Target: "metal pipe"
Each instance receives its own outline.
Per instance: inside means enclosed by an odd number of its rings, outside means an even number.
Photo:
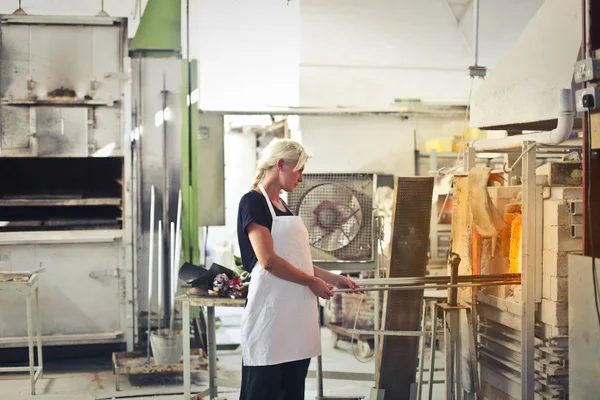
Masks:
[[[379,330],[374,330],[352,329],[348,329],[347,332],[351,334],[365,334],[369,335],[371,334],[377,336],[383,335],[390,336],[420,337],[430,335],[430,332],[426,331],[401,331]]]
[[[149,240],[149,250],[148,273],[148,300],[147,311],[148,315],[147,330],[147,361],[149,365],[150,359],[150,345],[151,323],[151,306],[153,283],[153,267],[154,245],[154,230],[155,208],[155,189],[152,184],[151,191],[150,221]]]
[[[500,150],[508,148],[520,148],[525,141],[533,141],[537,144],[542,144],[557,145],[567,140],[570,136],[573,130],[574,120],[576,112],[573,103],[573,95],[571,89],[561,89],[559,92],[559,111],[557,127],[554,130],[543,132],[510,136],[494,139],[477,139],[471,142],[471,146],[478,151],[487,151]]]
[[[450,276],[436,276],[434,277],[412,277],[392,278],[370,279],[358,279],[354,281],[361,286],[378,285],[397,285],[419,283],[450,283]],[[458,275],[457,279],[459,283],[464,282],[479,282],[492,281],[506,279],[521,279],[521,273],[512,273],[510,274],[476,275]]]
[[[172,291],[171,302],[170,330],[169,333],[170,337],[174,336],[175,306],[175,297],[177,290],[178,276],[178,272],[181,256],[181,250],[182,234],[181,229],[182,207],[182,193],[180,189],[178,196],[177,214],[175,234],[175,245],[173,258],[174,262],[171,274],[171,293]],[[189,329],[189,325],[188,327],[183,327],[183,329]]]
[[[169,178],[168,155],[168,124],[166,112],[168,105],[168,92],[166,88],[166,74],[163,72],[163,90],[161,91],[162,99],[162,116],[163,122],[162,126],[163,142],[163,156],[162,165],[163,169],[162,180],[163,199],[162,204],[162,220],[165,222],[163,235],[158,238],[163,242],[165,251],[163,255],[164,259],[164,264],[166,264],[169,259],[169,249],[168,245],[169,241],[168,223],[169,219]],[[165,289],[169,287],[170,279],[168,274],[165,275],[165,283],[166,281]],[[159,314],[159,318],[165,318],[165,323],[166,321],[167,315]],[[162,294],[167,298],[166,297],[166,293]]]
[[[490,286],[517,285],[521,284],[521,280],[507,280],[505,281],[495,281],[480,283],[475,283],[469,284],[465,283],[461,283],[454,285],[448,284],[426,285],[396,286],[386,286],[362,287],[358,289],[332,289],[332,293],[356,293],[374,291],[397,290],[413,290],[436,289],[446,289],[455,287],[458,288],[481,287]]]
[[[157,296],[158,310],[158,329],[159,335],[161,328],[162,322],[163,301],[162,303],[163,295],[163,275],[162,277],[163,269],[163,241],[161,240],[163,232],[162,225],[162,221],[158,220],[158,239],[159,237],[158,246],[158,270],[157,274],[158,286]]]
[[[592,143],[588,139],[590,126],[588,126],[588,111],[581,112],[582,130],[582,171],[583,193],[587,194],[591,183],[589,180],[589,170],[591,163],[588,150]],[[583,195],[583,212],[582,247],[583,255],[590,256],[591,254],[589,243],[589,226],[590,222],[588,212],[588,195]],[[582,60],[587,57],[587,11],[586,0],[581,0],[582,24],[582,36],[580,54]],[[582,81],[581,88],[584,89],[587,87],[587,83]]]

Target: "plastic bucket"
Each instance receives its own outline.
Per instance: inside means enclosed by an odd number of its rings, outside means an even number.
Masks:
[[[182,336],[175,333],[172,338],[168,336],[168,330],[164,329],[157,332],[151,332],[150,338],[150,342],[155,362],[160,365],[171,364],[179,364],[181,359],[183,349],[182,346]]]

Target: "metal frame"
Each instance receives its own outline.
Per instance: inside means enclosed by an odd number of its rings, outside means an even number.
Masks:
[[[185,400],[191,399],[191,362],[190,357],[191,353],[190,344],[190,305],[203,306],[207,307],[207,330],[208,352],[208,370],[209,374],[208,389],[197,394],[201,397],[207,396],[210,400],[218,398],[218,386],[220,383],[227,384],[229,388],[232,384],[237,385],[241,382],[232,380],[219,380],[217,376],[217,371],[215,311],[215,307],[243,307],[245,303],[245,299],[230,299],[214,297],[205,297],[183,296],[175,299],[182,303],[183,349],[183,375],[184,397]]]
[[[535,142],[525,141],[523,145],[523,151],[528,150],[531,146],[535,147],[525,153],[522,166],[523,173],[522,178],[522,212],[523,216],[521,250],[522,292],[522,311],[521,348],[522,358],[521,381],[521,399],[534,399],[535,383],[535,363],[534,359],[535,317],[536,268],[535,255],[536,229],[535,225],[536,217],[536,201],[535,197],[536,191],[536,153]]]
[[[42,340],[41,313],[41,308],[39,302],[39,282],[37,273],[32,273],[27,282],[0,282],[0,291],[4,290],[20,292],[25,292],[26,298],[27,329],[28,335],[29,367],[6,367],[0,368],[0,372],[29,372],[31,385],[31,394],[35,396],[35,385],[38,379],[42,377],[43,371]],[[38,361],[38,367],[35,366],[33,335],[32,294],[35,298],[36,320],[36,341]]]
[[[541,263],[535,259],[540,256],[536,237],[541,236],[541,230],[536,225],[540,203],[536,195],[540,194],[536,186],[536,157],[537,153],[536,142],[524,140],[522,150],[524,154],[522,161],[522,212],[523,216],[521,248],[521,277],[522,293],[521,304],[522,308],[521,327],[521,351],[522,357],[521,380],[521,398],[526,399],[534,398],[535,388],[535,307],[536,299],[541,292],[541,277],[540,273]],[[473,147],[465,148],[464,169],[466,173],[475,165],[475,157],[476,153]],[[500,149],[496,152],[511,153],[505,149]]]

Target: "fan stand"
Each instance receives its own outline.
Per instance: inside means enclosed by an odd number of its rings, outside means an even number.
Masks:
[[[322,354],[317,357],[316,375],[317,385],[317,395],[314,400],[363,400],[365,396],[324,396]],[[373,231],[373,245],[374,253],[375,279],[379,278],[379,258],[377,253],[378,245],[378,234],[381,223],[380,218],[374,215],[373,220],[374,233]],[[380,330],[380,320],[379,316],[380,310],[380,292],[375,292],[374,327],[375,332]],[[375,367],[377,370],[378,361],[379,335],[375,335],[375,343],[374,347],[375,355]],[[377,396],[379,394],[375,394],[376,398],[372,393],[371,400],[380,400]],[[350,379],[346,378],[340,377],[336,379]],[[321,326],[323,322],[321,319],[319,326]],[[319,307],[318,302],[316,307]]]

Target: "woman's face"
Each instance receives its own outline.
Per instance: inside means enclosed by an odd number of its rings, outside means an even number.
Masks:
[[[279,182],[283,189],[287,192],[293,192],[298,185],[303,181],[302,174],[303,176],[304,166],[301,169],[294,171],[296,164],[288,163],[284,162],[282,158],[278,162]]]

